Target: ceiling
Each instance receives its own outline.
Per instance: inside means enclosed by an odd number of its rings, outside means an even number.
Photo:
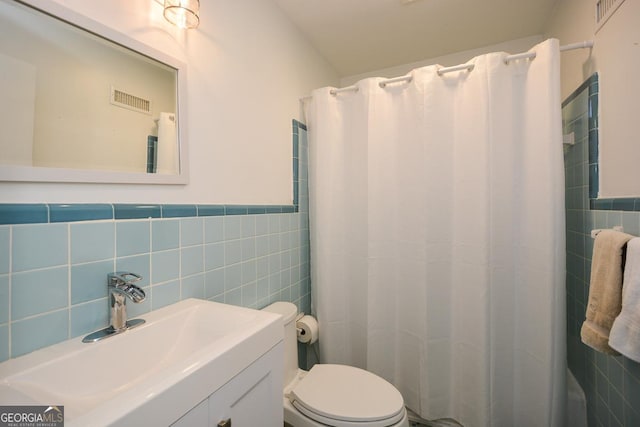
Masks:
[[[357,74],[485,46],[519,38],[541,34],[557,0],[273,0],[300,29],[317,49],[333,66],[341,77]]]

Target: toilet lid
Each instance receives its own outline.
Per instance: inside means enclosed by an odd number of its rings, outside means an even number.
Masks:
[[[367,371],[358,368],[342,365],[316,364],[307,374],[293,389],[290,394],[290,400],[295,407],[309,417],[324,424],[339,426],[360,425],[366,421],[368,426],[387,426],[399,421],[404,417],[404,404],[402,396],[396,388],[384,379]]]

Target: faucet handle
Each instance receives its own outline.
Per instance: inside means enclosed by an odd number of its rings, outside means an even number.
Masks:
[[[118,286],[131,284],[141,280],[142,276],[134,273],[128,272],[116,272],[108,274],[108,286]]]
[[[145,300],[146,296],[144,290],[135,285],[130,283],[126,283],[117,287],[122,292],[131,299],[134,303],[139,303]]]

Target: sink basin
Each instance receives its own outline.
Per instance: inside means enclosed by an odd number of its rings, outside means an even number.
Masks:
[[[278,316],[271,313],[196,299],[188,299],[141,316],[147,321],[144,325],[101,341],[92,343],[82,343],[80,337],[52,346],[0,364],[0,401],[4,405],[17,404],[64,405],[66,426],[74,426],[117,424],[128,425],[151,425],[147,415],[151,413],[165,424],[174,420],[228,381],[283,339],[282,326]]]

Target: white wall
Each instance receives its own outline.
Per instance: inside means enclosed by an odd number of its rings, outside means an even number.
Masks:
[[[188,113],[186,119],[189,146],[190,185],[166,186],[33,183],[0,183],[1,203],[54,202],[78,203],[91,202],[289,204],[292,200],[292,166],[291,119],[299,117],[299,97],[306,95],[315,88],[339,83],[337,74],[272,2],[260,0],[224,1],[201,1],[201,24],[197,30],[182,31],[167,23],[162,16],[162,7],[154,0],[54,0],[74,10],[177,58],[188,65]]]
[[[406,64],[342,78],[340,84],[341,87],[349,86],[362,79],[370,77],[385,77],[390,78],[404,75],[416,68],[435,64],[439,64],[443,66],[452,66],[465,63],[476,56],[488,53],[504,51],[514,54],[526,51],[536,44],[543,40],[543,36],[531,36],[533,37],[522,38],[480,48],[459,52],[437,57],[426,59],[422,61]]]
[[[562,90],[563,98],[569,95],[595,71],[599,73],[600,161],[600,197],[623,197],[640,196],[640,147],[636,125],[640,117],[637,106],[640,98],[640,0],[626,0],[600,31],[595,34],[594,1],[578,0],[563,0],[558,2],[546,33],[550,37],[556,37],[564,42],[594,40],[595,45],[590,55],[588,51],[565,52],[562,56]]]

